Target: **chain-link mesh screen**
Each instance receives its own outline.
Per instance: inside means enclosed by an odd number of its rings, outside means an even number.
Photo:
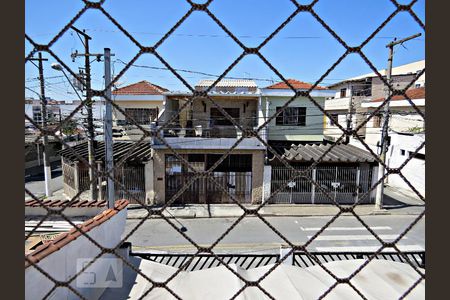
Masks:
[[[352,283],[352,279],[386,248],[399,254],[418,274],[420,278],[411,286],[403,291],[403,299],[425,278],[424,271],[416,266],[399,248],[397,244],[425,215],[424,209],[393,241],[387,242],[380,237],[355,210],[388,176],[395,174],[401,177],[414,193],[425,203],[425,198],[403,174],[402,170],[415,155],[425,146],[425,141],[397,169],[387,166],[358,133],[373,118],[379,115],[394,96],[399,95],[403,96],[419,116],[424,118],[424,113],[408,95],[407,91],[426,70],[420,70],[407,85],[400,89],[390,83],[374,66],[364,52],[364,47],[389,23],[400,13],[407,14],[424,30],[425,26],[413,10],[416,1],[406,4],[399,4],[396,0],[391,0],[393,11],[359,46],[351,46],[332,29],[316,11],[315,7],[319,1],[304,4],[291,0],[295,8],[291,14],[268,36],[257,47],[249,47],[225,25],[209,8],[213,0],[200,4],[187,0],[190,8],[160,40],[149,46],[144,40],[139,40],[130,33],[104,8],[105,2],[81,1],[82,7],[48,44],[38,44],[31,35],[25,34],[26,42],[32,45],[32,50],[25,58],[25,63],[30,62],[39,51],[59,63],[66,72],[77,78],[78,74],[67,65],[53,49],[58,40],[86,13],[93,11],[107,18],[119,32],[139,50],[136,54],[112,80],[109,86],[102,90],[97,90],[88,86],[84,80],[80,82],[92,98],[102,97],[112,105],[114,109],[126,117],[127,125],[133,127],[139,137],[132,147],[126,150],[114,166],[114,174],[119,173],[135,150],[153,139],[161,145],[191,174],[190,178],[159,207],[149,206],[142,197],[138,197],[116,176],[111,176],[110,170],[102,169],[88,160],[57,134],[64,126],[69,125],[74,116],[89,104],[85,98],[69,115],[54,126],[44,126],[26,114],[24,118],[40,131],[34,142],[38,143],[44,136],[57,141],[81,163],[90,168],[94,176],[85,183],[87,187],[98,182],[98,177],[109,178],[113,180],[122,197],[140,205],[148,213],[121,240],[115,247],[105,248],[78,227],[71,218],[65,215],[66,208],[80,198],[84,190],[79,190],[72,195],[71,200],[59,208],[47,206],[43,199],[25,188],[25,192],[48,212],[25,237],[26,242],[44,222],[56,216],[68,222],[101,251],[76,274],[63,282],[56,280],[36,263],[25,256],[25,262],[37,270],[54,283],[54,288],[47,293],[46,298],[56,289],[60,287],[66,288],[84,300],[84,297],[70,284],[97,259],[108,253],[122,260],[126,268],[130,268],[151,283],[151,288],[146,291],[143,297],[150,294],[159,288],[165,289],[177,299],[183,299],[183,295],[175,293],[168,285],[183,269],[182,268],[163,282],[157,282],[132,264],[118,251],[120,246],[132,236],[147,220],[156,218],[164,221],[197,250],[189,260],[195,259],[197,255],[210,254],[245,284],[230,297],[235,300],[246,288],[254,287],[260,290],[268,297],[274,299],[270,292],[259,284],[289,256],[279,259],[259,280],[250,281],[239,274],[215,253],[215,248],[245,218],[251,216],[259,220],[278,238],[291,249],[289,254],[300,250],[336,280],[319,298],[324,298],[335,288],[341,284],[350,286],[361,298],[366,299],[365,295]],[[310,94],[350,53],[359,56],[384,84],[389,92],[389,96],[355,128],[349,129],[335,121],[342,134],[321,156],[319,160],[302,169],[295,168],[263,138],[261,133],[298,97],[305,97],[326,117],[335,120],[333,116]],[[214,81],[209,87],[199,90],[189,84],[180,71],[160,55],[159,49],[194,12],[200,13],[209,18],[224,31],[240,49],[240,54]],[[260,50],[298,15],[309,15],[345,49],[344,53],[326,70],[308,90],[298,91]],[[249,56],[255,57],[277,75],[295,94],[281,107],[257,127],[245,127],[231,115],[232,111],[224,109],[209,92],[243,59]],[[141,119],[144,113],[125,109],[107,97],[106,90],[116,84],[129,69],[142,55],[150,55],[182,83],[189,92],[185,97],[185,101],[167,121],[160,120],[158,130],[150,130],[149,126],[143,125]],[[195,164],[169,142],[163,133],[171,128],[184,109],[193,103],[198,98],[216,108],[219,114],[242,133],[205,171],[199,171]],[[283,167],[290,171],[289,175],[277,189],[273,189],[269,198],[261,202],[256,207],[248,208],[236,194],[232,194],[214,174],[214,170],[231,155],[236,152],[237,147],[247,138],[255,138],[263,144],[269,154],[277,159]],[[386,174],[380,178],[351,205],[343,205],[333,196],[333,192],[325,189],[312,178],[311,172],[336,145],[344,141],[346,137],[352,137],[360,142],[379,164],[386,168]],[[304,243],[299,244],[291,241],[264,216],[262,210],[287,184],[300,178],[315,187],[315,191],[322,194],[339,211]],[[204,246],[197,243],[166,214],[167,208],[173,204],[199,179],[206,179],[208,183],[226,196],[228,203],[233,203],[242,210],[242,214],[209,246]],[[332,224],[343,214],[350,214],[380,243],[379,248],[349,276],[344,278],[338,277],[310,252],[308,248]]]

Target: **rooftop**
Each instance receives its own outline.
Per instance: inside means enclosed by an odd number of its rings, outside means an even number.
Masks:
[[[162,95],[163,93],[168,91],[168,90],[162,87],[144,80],[139,82],[122,87],[117,89],[112,92],[113,95]]]
[[[239,87],[256,88],[257,86],[255,82],[256,81],[244,79],[222,79],[214,86],[217,87]],[[212,80],[206,79],[208,80],[203,80],[199,81],[196,85],[196,87],[208,87],[212,85],[215,81],[216,80]]]
[[[114,161],[120,161],[123,157],[128,156],[127,161],[146,161],[150,159],[151,155],[151,147],[149,142],[143,142],[138,144],[135,142],[131,142],[119,141],[113,143],[113,157]],[[88,161],[88,150],[87,141],[69,148],[61,150],[60,155],[65,158],[74,161],[80,160],[77,155],[82,157]],[[99,141],[94,144],[95,160],[98,161],[103,161],[105,158],[105,144],[103,141]]]
[[[216,149],[227,150],[235,144],[237,139],[235,138],[213,138],[191,137],[186,137],[182,138],[178,137],[165,137],[165,139],[170,146],[175,149],[186,149],[207,150]],[[265,150],[264,146],[255,136],[250,138],[244,138],[236,147],[236,149],[241,150]],[[155,149],[167,149],[167,146],[163,144],[156,144],[152,146]]]
[[[309,83],[304,82],[294,79],[287,79],[287,81],[292,87],[296,89],[296,90],[301,89],[309,90],[313,85]],[[276,83],[265,88],[267,89],[290,89],[290,87],[284,82],[280,82]],[[314,89],[318,90],[322,90],[327,89],[326,87],[318,86],[314,87]]]
[[[336,144],[319,162],[332,163],[344,163],[367,162],[375,162],[375,158],[370,153],[352,145],[344,144]],[[290,149],[285,149],[285,152],[282,157],[292,162],[315,162],[319,160],[325,152],[329,150],[334,145],[330,144],[324,144],[316,145],[318,144],[306,145],[295,145],[293,144]]]
[[[412,100],[417,99],[425,99],[425,87],[422,87],[418,88],[410,89],[406,91],[406,95]],[[402,95],[394,95],[391,99],[391,101],[406,100],[406,98]],[[385,98],[376,98],[378,99],[374,99],[370,102],[381,102],[385,100]]]
[[[27,253],[27,258],[34,263],[36,263],[40,261],[49,255],[59,250],[67,244],[81,236],[81,231],[85,233],[90,231],[95,227],[103,223],[111,218],[128,205],[128,200],[119,200],[115,202],[114,207],[106,210],[92,218],[78,225],[79,230],[72,228],[68,231],[60,234],[46,243],[44,243],[36,248],[35,250],[28,254]],[[27,268],[30,264],[26,260],[25,267]]]

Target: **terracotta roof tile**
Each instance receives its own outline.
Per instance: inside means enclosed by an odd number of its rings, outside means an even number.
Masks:
[[[52,253],[60,249],[66,245],[80,236],[81,234],[77,229],[73,228],[70,231],[62,233],[50,242],[39,246],[32,252],[25,256],[29,259],[25,261],[25,269],[30,265],[29,260],[34,263],[38,262]],[[99,214],[94,217],[77,226],[81,231],[85,233],[89,231],[93,228],[101,224],[109,219],[123,209],[129,204],[128,200],[123,199],[115,202],[114,208],[108,209]]]
[[[419,87],[421,88],[417,88],[411,89],[406,91],[406,95],[411,99],[413,100],[416,99],[425,99],[425,87]],[[396,95],[391,98],[391,101],[406,100],[406,98],[402,95]],[[385,98],[378,98],[371,101],[372,102],[381,102],[385,100]]]
[[[291,86],[292,85],[296,90],[299,89],[309,89],[313,86],[312,84],[293,79],[287,79],[287,80]],[[278,83],[265,87],[268,89],[290,89],[290,87],[284,82],[278,82]],[[317,85],[314,89],[318,90],[322,90],[327,89],[326,87],[318,86]]]
[[[112,94],[117,95],[160,95],[164,92],[167,92],[168,90],[164,88],[146,81],[141,81],[136,83],[125,86],[117,89],[112,92]]]

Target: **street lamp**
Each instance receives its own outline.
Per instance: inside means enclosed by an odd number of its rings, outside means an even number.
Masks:
[[[52,63],[51,66],[52,69],[59,71],[61,71],[65,77],[68,81],[71,86],[80,100],[83,101],[83,100],[76,89],[73,85],[71,80],[69,78],[64,70],[64,68],[58,63]]]

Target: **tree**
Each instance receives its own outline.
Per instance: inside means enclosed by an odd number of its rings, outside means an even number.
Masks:
[[[76,133],[77,125],[76,121],[69,119],[71,120],[68,120],[63,124],[61,128],[61,132],[65,135],[68,136],[72,135]]]

